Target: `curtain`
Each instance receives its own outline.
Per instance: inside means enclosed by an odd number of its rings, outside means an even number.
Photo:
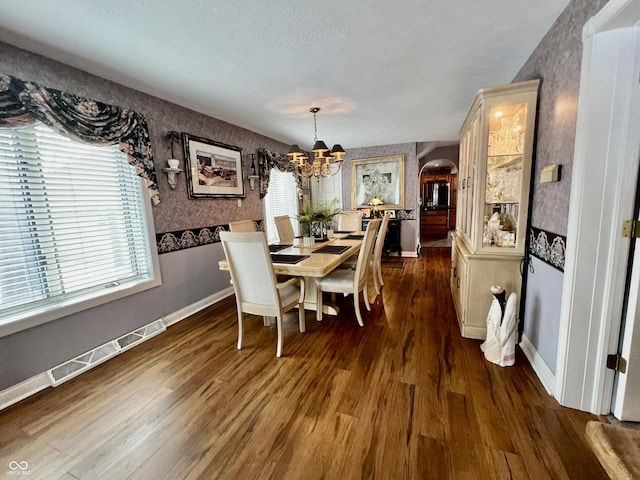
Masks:
[[[15,128],[39,121],[45,124],[57,132],[78,142],[109,145],[118,144],[121,151],[128,156],[128,162],[135,167],[137,175],[142,178],[154,204],[159,204],[159,197],[155,171],[146,120],[144,116],[134,111],[77,96],[57,90],[40,86],[32,82],[28,82],[0,73],[0,128],[7,127]]]
[[[294,173],[294,167],[287,155],[275,153],[263,148],[256,149],[256,155],[258,159],[259,181],[259,195],[261,199],[265,197],[268,191],[270,179],[270,172],[273,167],[280,171]],[[295,177],[298,190],[299,192],[302,185],[301,184],[301,178],[296,175]]]

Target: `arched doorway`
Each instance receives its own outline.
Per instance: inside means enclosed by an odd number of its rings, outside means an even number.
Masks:
[[[424,164],[420,170],[420,241],[422,247],[450,247],[449,231],[455,230],[456,216],[457,186],[457,166],[448,159],[435,159]]]

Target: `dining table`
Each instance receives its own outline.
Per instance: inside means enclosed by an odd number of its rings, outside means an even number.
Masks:
[[[277,275],[302,276],[305,281],[305,299],[304,306],[305,310],[317,311],[317,296],[316,279],[326,276],[337,268],[349,258],[359,252],[362,242],[362,232],[346,232],[335,234],[332,238],[316,240],[313,245],[305,246],[302,238],[296,238],[293,243],[274,243],[269,245],[273,262],[274,272]],[[335,304],[322,302],[323,313],[336,316],[339,312],[339,308]],[[219,261],[219,269],[225,271],[230,270],[226,258]]]

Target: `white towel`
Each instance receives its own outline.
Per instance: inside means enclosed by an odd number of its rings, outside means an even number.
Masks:
[[[517,295],[513,291],[508,298],[505,309],[505,311],[500,328],[500,366],[512,366],[515,362],[515,348],[517,341],[516,309],[517,307]]]
[[[493,363],[500,364],[501,358],[500,333],[502,312],[499,301],[494,297],[490,307],[487,318],[487,333],[485,342],[480,347],[484,354],[485,358]]]

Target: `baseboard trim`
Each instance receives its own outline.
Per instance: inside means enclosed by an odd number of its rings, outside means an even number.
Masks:
[[[0,392],[0,411],[14,404],[51,386],[52,385],[46,372],[44,372],[35,376],[23,381]]]
[[[4,390],[0,391],[0,411],[12,405],[53,385],[49,377],[45,371],[35,376],[25,380]],[[162,318],[163,324],[167,327],[173,325],[195,313],[228,297],[234,294],[232,285],[222,290],[169,314]],[[127,350],[126,348],[108,358],[110,359]],[[103,362],[98,362],[90,368],[83,371],[80,375],[94,367]],[[156,335],[152,335],[143,340],[145,341]]]
[[[535,346],[530,341],[527,336],[523,334],[522,339],[520,343],[520,347],[529,361],[534,371],[546,390],[550,395],[555,397],[555,386],[556,382],[555,375],[549,368],[539,354]]]
[[[224,299],[234,294],[233,286],[230,286],[222,290],[202,299],[165,316],[162,319],[166,327],[168,327],[199,311]]]

